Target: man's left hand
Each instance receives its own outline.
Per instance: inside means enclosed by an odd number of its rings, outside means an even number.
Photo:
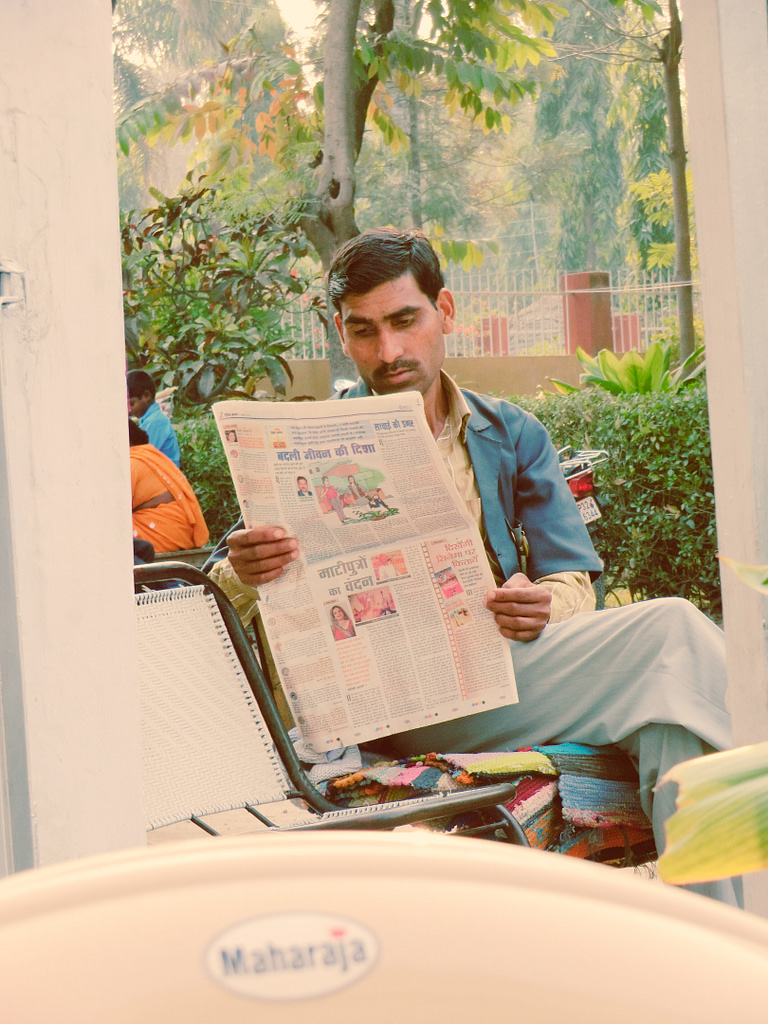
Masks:
[[[485,607],[492,612],[502,635],[511,640],[530,642],[539,636],[549,621],[552,597],[549,588],[532,583],[523,573],[516,573],[501,588],[487,592]]]

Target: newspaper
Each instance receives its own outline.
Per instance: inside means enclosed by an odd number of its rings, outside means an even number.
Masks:
[[[429,429],[420,393],[407,392],[390,396],[335,401],[295,403],[231,401],[215,404],[214,412],[246,526],[279,525],[299,541],[299,556],[278,579],[259,587],[259,609],[283,689],[304,741],[322,752],[517,702],[517,694],[509,645],[500,634],[483,598],[494,582],[480,533],[454,486]]]

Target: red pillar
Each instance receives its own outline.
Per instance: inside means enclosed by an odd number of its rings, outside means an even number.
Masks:
[[[578,346],[592,356],[602,349],[613,350],[610,290],[610,280],[608,272],[584,272],[562,275],[561,284],[564,295],[566,350],[568,354],[575,354]]]

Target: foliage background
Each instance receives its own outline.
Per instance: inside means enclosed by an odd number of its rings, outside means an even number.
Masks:
[[[237,204],[238,195],[231,190],[188,182],[177,197],[164,197],[155,190],[156,206],[140,215],[130,214],[121,217],[126,345],[129,369],[146,369],[160,387],[176,386],[175,403],[188,407],[225,397],[255,397],[259,383],[268,376],[276,392],[284,395],[290,371],[284,356],[294,342],[281,323],[285,303],[305,292],[308,284],[299,267],[308,249],[292,225],[275,222],[271,215],[263,216]]]
[[[236,523],[240,513],[225,454],[212,414],[208,412],[196,418],[191,418],[174,424],[181,451],[181,469],[187,477],[198,498],[210,532],[210,543],[215,544]]]
[[[509,399],[537,416],[549,430],[556,447],[605,448],[611,460],[596,471],[604,513],[597,543],[600,555],[609,554],[611,585],[629,589],[637,599],[677,595],[688,598],[709,614],[719,616],[721,599],[706,387],[698,384],[679,392],[615,397],[594,387],[569,395],[520,396]]]

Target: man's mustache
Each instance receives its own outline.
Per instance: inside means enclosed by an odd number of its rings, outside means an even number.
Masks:
[[[416,360],[400,358],[375,370],[373,376],[375,380],[385,380],[392,374],[403,371],[416,371],[420,369],[420,363]]]

